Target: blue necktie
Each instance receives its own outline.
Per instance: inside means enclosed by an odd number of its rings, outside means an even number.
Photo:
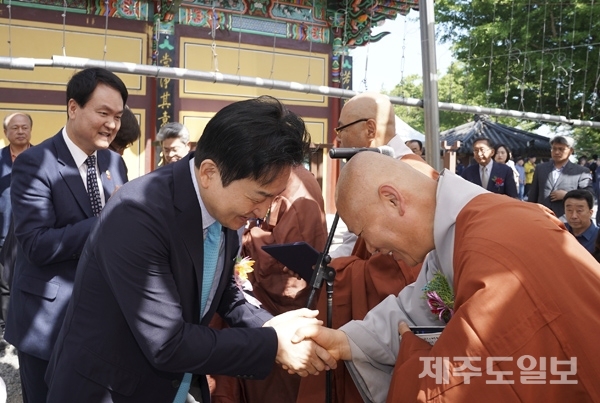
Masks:
[[[200,317],[202,317],[205,309],[207,300],[212,286],[218,259],[222,225],[216,221],[208,227],[206,237],[204,241],[204,259],[203,276],[201,298],[201,304]]]
[[[96,155],[90,155],[85,162],[87,166],[87,188],[88,194],[90,198],[91,205],[94,216],[98,216],[102,209],[101,199],[100,194],[99,187],[97,179],[96,170]]]
[[[216,221],[207,228],[207,233],[204,242],[204,256],[203,277],[201,294],[200,315],[200,319],[202,317],[213,282],[218,259],[222,225]],[[187,397],[190,385],[192,373],[185,373],[178,390],[173,403],[184,403]]]

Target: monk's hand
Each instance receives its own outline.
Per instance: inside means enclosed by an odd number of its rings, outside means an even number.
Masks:
[[[343,331],[332,329],[318,325],[311,325],[299,328],[292,339],[292,343],[298,343],[309,339],[314,341],[318,345],[328,352],[335,361],[352,359],[350,344],[346,335]]]
[[[400,336],[407,332],[411,332],[411,331],[408,325],[404,322],[400,322],[398,326],[398,331]]]

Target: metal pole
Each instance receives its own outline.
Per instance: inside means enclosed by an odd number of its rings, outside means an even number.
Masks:
[[[439,171],[441,170],[440,155],[439,132],[439,120],[438,97],[436,56],[435,46],[434,11],[433,0],[420,0],[419,4],[421,39],[422,62],[423,78],[423,101],[425,128],[426,160],[433,168]]]
[[[95,60],[71,57],[55,56],[51,59],[21,58],[4,57],[0,56],[0,68],[20,70],[33,70],[37,67],[67,68],[82,69],[92,67],[102,67],[116,73],[132,74],[160,78],[182,79],[256,87],[271,89],[276,89],[309,94],[319,94],[330,97],[349,99],[359,92],[339,88],[322,86],[308,85],[300,83],[218,73],[198,71],[181,68],[167,67],[120,62]],[[600,122],[569,119],[564,116],[534,113],[512,110],[474,106],[451,103],[438,102],[439,109],[442,110],[473,114],[486,114],[492,116],[504,116],[518,119],[531,120],[597,128],[600,128]],[[392,104],[424,108],[424,101],[416,98],[390,97]],[[434,142],[439,150],[439,140],[437,136]]]

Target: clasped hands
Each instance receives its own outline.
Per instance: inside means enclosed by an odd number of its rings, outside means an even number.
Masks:
[[[336,369],[337,361],[351,358],[349,343],[346,336],[342,331],[330,329],[322,326],[322,321],[315,319],[319,311],[303,308],[278,315],[267,322],[263,325],[273,327],[277,334],[278,340],[278,347],[275,361],[291,374],[297,374],[301,376],[316,375],[323,370]]]
[[[270,326],[276,330],[278,338],[278,347],[276,362],[291,374],[297,374],[301,376],[316,375],[322,370],[336,369],[338,360],[352,360],[352,354],[348,338],[344,332],[322,326],[322,321],[315,319],[319,312],[304,308],[278,315],[263,325]],[[398,324],[399,336],[411,331],[408,325],[403,321]]]

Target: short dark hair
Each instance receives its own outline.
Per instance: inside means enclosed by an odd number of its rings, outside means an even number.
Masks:
[[[423,145],[421,141],[417,139],[412,139],[407,142],[409,143],[417,143],[419,147],[420,151],[421,150],[423,149]]]
[[[494,148],[494,143],[489,138],[485,137],[477,137],[473,139],[473,145],[474,147],[475,143],[482,141],[485,141],[490,148]]]
[[[561,144],[566,145],[570,148],[574,148],[574,140],[572,137],[568,136],[557,135],[550,139],[550,144],[552,145],[557,144]]]
[[[129,108],[126,107],[121,117],[121,126],[110,146],[114,151],[124,150],[136,141],[141,137],[141,132],[140,127],[136,118]]]
[[[585,189],[576,189],[570,191],[566,193],[563,199],[563,205],[566,203],[567,199],[572,198],[578,200],[586,200],[588,205],[590,209],[592,209],[594,205],[594,198],[591,192]]]
[[[67,103],[72,99],[81,107],[85,106],[98,84],[104,84],[118,91],[122,95],[123,105],[127,104],[128,92],[126,87],[122,80],[115,74],[103,68],[89,68],[80,71],[72,76],[67,85],[66,99]]]
[[[275,98],[268,96],[236,102],[229,105],[219,111],[207,124],[198,142],[195,154],[195,166],[199,167],[202,161],[209,159],[213,160],[220,171],[222,184],[225,188],[233,181],[247,178],[255,180],[263,184],[268,184],[277,176],[282,168],[299,165],[305,160],[310,146],[310,137],[301,118],[286,108]]]

